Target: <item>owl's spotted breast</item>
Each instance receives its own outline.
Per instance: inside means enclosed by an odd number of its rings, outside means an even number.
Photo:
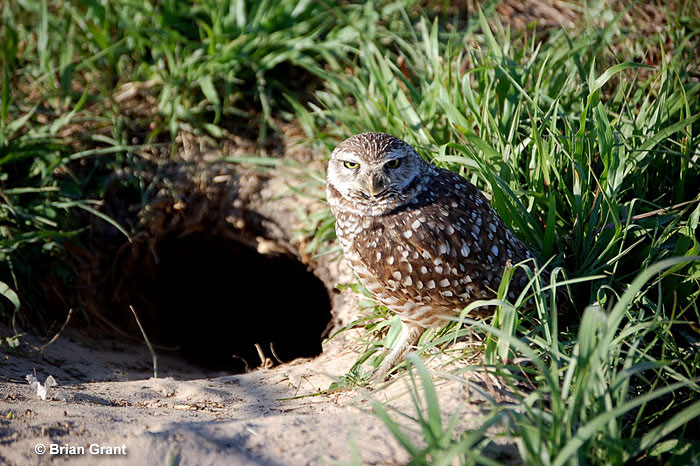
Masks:
[[[446,170],[436,169],[413,199],[384,215],[360,217],[339,214],[337,225],[347,259],[363,284],[378,301],[401,315],[403,319],[427,326],[439,324],[439,316],[457,315],[466,305],[475,300],[493,297],[507,260],[515,263],[530,256],[523,244],[514,237],[490,207],[480,191],[461,177]],[[523,285],[515,281],[511,287],[511,293],[518,293]]]

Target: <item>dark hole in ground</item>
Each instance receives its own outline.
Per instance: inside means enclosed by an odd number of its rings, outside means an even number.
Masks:
[[[277,357],[283,363],[299,357],[311,357],[321,354],[321,341],[331,318],[329,297],[324,284],[301,263],[285,255],[265,256],[235,240],[207,233],[195,233],[183,237],[173,234],[158,241],[153,255],[144,259],[142,266],[137,263],[121,290],[129,290],[130,297],[120,296],[118,301],[130,301],[135,307],[152,342],[177,348],[181,354],[204,368],[237,372],[260,366],[261,361],[254,344],[259,344],[265,355],[275,362]],[[151,256],[159,258],[157,265]]]

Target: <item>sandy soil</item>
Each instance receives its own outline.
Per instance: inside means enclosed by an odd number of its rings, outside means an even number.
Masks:
[[[201,370],[173,357],[159,357],[160,378],[152,378],[151,358],[146,346],[102,339],[94,340],[84,334],[69,332],[40,353],[38,337],[25,337],[23,347],[31,353],[20,356],[5,354],[0,377],[0,462],[19,465],[55,463],[96,464],[210,464],[273,465],[340,464],[358,460],[366,464],[405,464],[410,458],[380,420],[370,412],[373,399],[387,403],[402,413],[415,414],[407,389],[407,377],[400,378],[386,388],[372,391],[360,388],[319,395],[334,379],[347,371],[358,356],[340,340],[332,340],[322,355],[314,359],[301,359],[266,370],[262,369],[239,375],[202,376]],[[482,410],[488,407],[480,393],[489,389],[480,381],[471,381],[469,394],[461,382],[437,381],[442,410],[447,415],[460,408],[464,429],[478,426]],[[23,378],[34,372],[41,383],[50,374],[59,385],[50,389],[43,401]],[[513,446],[505,440],[503,445],[493,447],[498,461],[513,462],[517,456]],[[95,454],[96,446],[113,449],[112,454]],[[421,444],[420,436],[411,434],[417,444]],[[43,455],[36,452],[43,446],[47,450]]]

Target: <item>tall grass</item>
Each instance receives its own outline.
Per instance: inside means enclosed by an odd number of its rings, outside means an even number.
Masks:
[[[700,400],[687,395],[688,390],[699,391],[697,374],[677,371],[672,361],[661,361],[655,355],[655,337],[669,329],[673,322],[658,318],[631,320],[626,315],[633,303],[643,301],[647,291],[660,284],[664,275],[675,265],[700,258],[690,258],[671,258],[654,265],[638,276],[623,295],[607,311],[593,305],[585,309],[575,340],[571,342],[560,341],[542,328],[525,336],[502,325],[495,327],[479,321],[464,319],[471,327],[488,333],[502,347],[510,348],[515,354],[528,361],[527,365],[505,364],[486,353],[486,359],[492,361],[486,370],[505,381],[519,402],[502,404],[483,392],[492,405],[479,430],[460,433],[454,431],[456,413],[443,426],[433,383],[428,370],[415,355],[409,356],[410,392],[416,408],[415,416],[399,413],[410,422],[399,423],[379,402],[373,407],[399,441],[411,453],[414,464],[449,464],[456,456],[461,464],[492,464],[483,449],[494,439],[486,428],[500,424],[512,436],[525,463],[551,465],[574,464],[624,464],[641,460],[664,461],[668,464],[694,464],[700,454],[693,430],[700,415]],[[546,322],[548,308],[542,301],[535,306],[539,318]],[[405,434],[417,428],[423,432],[423,442],[417,443]],[[460,372],[481,369],[469,367],[456,373],[443,375],[461,381]],[[501,302],[499,312],[512,306],[506,302]],[[418,372],[421,384],[416,384],[412,372]],[[547,326],[556,325],[556,312]],[[680,390],[681,396],[672,396]]]
[[[518,406],[509,411],[510,431],[515,436],[523,459],[527,464],[622,464],[630,460],[697,461],[698,369],[700,358],[697,352],[700,287],[698,224],[700,219],[699,84],[697,77],[698,24],[684,15],[687,5],[680,3],[677,14],[670,13],[670,29],[642,41],[632,50],[624,49],[624,30],[614,20],[600,28],[582,28],[576,31],[550,30],[543,40],[504,28],[499,22],[480,13],[463,29],[403,10],[391,28],[368,28],[353,54],[335,68],[317,69],[326,88],[316,94],[319,104],[302,113],[310,135],[330,146],[355,132],[387,131],[408,141],[432,162],[457,171],[488,192],[501,218],[553,268],[553,276],[561,285],[564,270],[575,308],[565,324],[558,321],[556,294],[544,294],[546,287],[534,276],[530,291],[536,310],[527,312],[517,303],[501,302],[491,327],[474,321],[471,327],[487,333],[486,360],[491,371],[512,380],[514,390],[529,384]],[[528,376],[505,363],[525,357],[535,365]],[[634,52],[646,48],[658,50],[662,60],[649,67],[647,57]],[[417,464],[424,461],[424,451],[407,445]],[[425,430],[432,422],[419,417],[418,424]],[[450,339],[439,333],[433,347]],[[397,431],[380,409],[391,430]]]

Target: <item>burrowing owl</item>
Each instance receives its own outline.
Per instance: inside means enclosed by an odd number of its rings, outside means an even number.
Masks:
[[[346,258],[361,282],[377,300],[399,315],[404,325],[402,336],[392,352],[386,357],[376,374],[384,375],[418,339],[427,327],[439,325],[443,316],[456,316],[473,300],[493,298],[508,260],[514,264],[532,257],[527,247],[511,233],[478,189],[462,177],[448,170],[436,167],[426,162],[404,141],[385,133],[364,133],[348,138],[332,152],[327,174],[327,200],[336,219],[336,232]],[[511,292],[518,293],[525,283],[522,275],[510,285]]]

